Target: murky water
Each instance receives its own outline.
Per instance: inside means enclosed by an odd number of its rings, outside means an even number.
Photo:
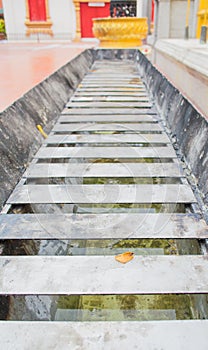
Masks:
[[[187,294],[141,295],[130,294],[132,295],[66,295],[52,296],[44,295],[10,296],[10,304],[9,313],[6,319],[13,320],[23,320],[74,321],[130,321],[173,320],[203,319],[207,318],[207,295],[199,294],[195,294],[191,295]],[[5,313],[1,312],[0,319],[5,319]]]
[[[92,296],[88,295],[84,295],[80,296],[60,296],[57,302],[57,310],[55,316],[55,320],[67,320],[70,316],[78,321],[114,321],[118,320],[129,321],[144,320],[179,319],[190,319],[194,318],[191,308],[191,298],[187,295],[96,295]],[[73,308],[76,304],[76,309]],[[76,310],[78,312],[72,312]]]

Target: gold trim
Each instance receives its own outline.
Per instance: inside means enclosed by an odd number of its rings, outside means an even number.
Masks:
[[[30,20],[29,15],[29,5],[28,0],[25,0],[26,14],[26,21],[29,21]]]
[[[25,0],[26,12],[26,17],[25,24],[27,28],[26,32],[26,36],[30,36],[32,34],[36,34],[40,33],[45,34],[52,36],[53,36],[53,32],[51,26],[52,28],[53,23],[51,20],[49,13],[49,7],[48,0],[45,0],[46,12],[46,21],[30,21],[29,14],[29,4],[28,0]]]
[[[197,14],[197,25],[196,36],[199,40],[200,39],[201,33],[201,27],[204,26],[208,26],[208,5],[207,0],[200,0]],[[208,37],[208,32],[207,35]],[[208,38],[207,39],[208,41]]]
[[[80,7],[80,1],[76,1],[74,0],[74,3],[76,15],[76,32],[75,41],[79,41],[81,37],[81,22]]]
[[[93,19],[93,29],[94,35],[100,42],[100,46],[104,48],[131,48],[138,47],[142,45],[142,41],[147,37],[148,29],[147,18],[125,17],[118,18],[99,18]]]

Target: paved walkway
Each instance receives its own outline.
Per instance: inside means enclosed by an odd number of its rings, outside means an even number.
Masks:
[[[66,42],[61,43],[59,42],[33,43],[9,43],[3,40],[0,44],[0,92],[0,113],[4,110],[28,91],[43,80],[65,64],[86,49],[95,46],[97,43],[92,41],[88,42],[82,42],[78,43]]]
[[[0,113],[32,88],[84,50],[97,45],[96,41],[74,43],[70,42],[58,42],[54,41],[41,43],[18,43],[2,41],[0,45]],[[157,51],[174,60],[183,64],[181,72],[178,65],[174,66],[170,69],[171,62],[164,61],[160,62],[159,56],[155,63],[158,67],[168,78],[191,102],[201,113],[207,116],[206,98],[208,90],[206,82],[203,86],[205,79],[207,82],[208,74],[208,44],[204,45],[200,45],[198,40],[182,40],[173,39],[169,40],[162,40],[158,41],[156,47]],[[194,71],[194,75],[200,79],[189,79],[189,70]],[[198,80],[203,82],[199,84]]]

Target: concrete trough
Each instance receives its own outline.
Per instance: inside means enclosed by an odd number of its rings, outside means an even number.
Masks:
[[[73,315],[82,313],[85,307],[93,306],[92,311],[102,304],[107,312],[111,309],[109,300],[113,300],[113,311],[120,309],[115,320],[110,318],[105,321],[128,321],[127,327],[120,333],[115,330],[120,339],[128,339],[128,344],[142,343],[138,338],[139,330],[144,333],[142,322],[133,335],[127,333],[127,329],[131,329],[132,321],[141,320],[139,300],[147,296],[150,302],[145,308],[147,313],[142,319],[158,320],[157,332],[162,333],[163,324],[167,330],[170,324],[172,337],[178,339],[178,329],[172,321],[179,320],[180,327],[184,325],[183,331],[191,337],[198,323],[192,323],[192,318],[203,320],[200,324],[199,333],[195,332],[191,344],[193,349],[197,348],[200,338],[200,349],[206,349],[207,307],[208,280],[206,272],[207,254],[202,254],[199,240],[207,240],[208,229],[197,202],[200,193],[194,186],[190,187],[186,178],[185,164],[176,159],[178,154],[186,162],[194,176],[206,205],[206,187],[201,180],[201,173],[206,165],[206,139],[207,125],[194,109],[151,64],[143,55],[135,50],[88,50],[32,90],[2,114],[1,125],[3,143],[1,148],[2,158],[0,169],[4,193],[1,199],[1,206],[8,199],[0,220],[2,251],[0,258],[0,289],[2,310],[0,317],[9,321],[0,322],[0,333],[4,335],[0,341],[0,348],[10,345],[11,333],[18,332],[12,320],[47,321],[45,334],[39,332],[37,323],[35,334],[30,332],[30,322],[25,324],[24,335],[18,334],[16,349],[25,349],[25,338],[32,344],[36,337],[43,348],[49,348],[54,334],[50,321],[55,320],[65,321],[68,316],[73,331]],[[118,107],[101,108],[95,105],[79,107],[79,103],[72,101],[70,107],[61,112],[81,79],[91,66],[92,77],[107,70],[122,75],[124,67],[131,74],[140,71],[140,75],[153,97],[151,108],[130,108],[131,106]],[[96,120],[97,129],[71,136],[71,131],[55,135],[53,129],[12,194],[8,197],[42,140],[36,129],[36,124],[42,124],[47,133],[54,125],[76,127],[73,123],[86,122],[87,118],[89,125]],[[125,123],[136,122],[136,131],[129,133],[113,133],[101,129],[118,120]],[[73,348],[89,339],[90,348],[95,349],[85,318],[81,318],[85,332],[75,339]],[[137,171],[133,177],[140,176],[139,182],[134,184],[127,178],[128,183],[123,182],[121,164],[132,174]],[[149,123],[151,127],[160,124],[161,132],[140,134],[141,122]],[[150,349],[159,347],[151,332],[153,324],[145,332],[146,346]],[[136,250],[124,253],[131,256],[129,265],[120,265],[120,253],[131,248]],[[109,348],[117,349],[119,345],[114,346],[114,326],[108,333]],[[88,183],[82,182],[85,165],[93,165],[95,169],[87,173]],[[164,307],[158,302],[160,298],[169,302],[168,307],[169,318],[163,312]],[[95,321],[95,333],[99,338],[104,323]],[[112,177],[109,182],[97,183],[103,175]],[[173,349],[166,334],[167,343],[163,343],[167,350]],[[62,297],[71,297],[67,309]],[[191,329],[182,322],[187,319],[193,324]],[[58,348],[67,347],[66,338],[63,343],[58,342]],[[125,310],[136,312],[136,318],[132,318]],[[143,244],[148,256],[140,256]],[[154,298],[157,311],[149,306]],[[69,165],[71,175],[66,179],[66,171]],[[80,153],[71,159],[70,153],[74,151]],[[120,305],[124,295],[128,303]],[[182,349],[186,346],[180,341],[178,347]],[[178,307],[184,310],[177,315]],[[92,163],[93,156],[99,162]],[[93,215],[90,205],[96,209]],[[114,183],[117,176],[120,182]]]
[[[208,128],[207,122],[170,82],[164,77],[140,51],[132,49],[128,50],[99,49],[95,50],[90,49],[85,51],[31,90],[2,113],[0,117],[0,155],[1,159],[0,170],[1,187],[0,192],[0,207],[2,207],[6,201],[25,170],[26,166],[37,150],[42,141],[42,136],[37,132],[36,125],[40,124],[44,126],[48,132],[52,127],[64,106],[77,87],[79,83],[95,60],[103,59],[128,60],[138,64],[138,69],[147,88],[154,98],[157,108],[162,118],[169,128],[174,141],[178,144],[182,158],[186,161],[191,173],[194,177],[203,200],[204,204],[208,204],[208,182],[206,170],[208,163],[208,157],[207,153],[208,145],[208,140],[207,136]]]

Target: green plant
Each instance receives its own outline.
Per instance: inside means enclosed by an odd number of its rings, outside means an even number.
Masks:
[[[5,33],[6,32],[5,27],[5,21],[2,19],[0,19],[0,33]]]

